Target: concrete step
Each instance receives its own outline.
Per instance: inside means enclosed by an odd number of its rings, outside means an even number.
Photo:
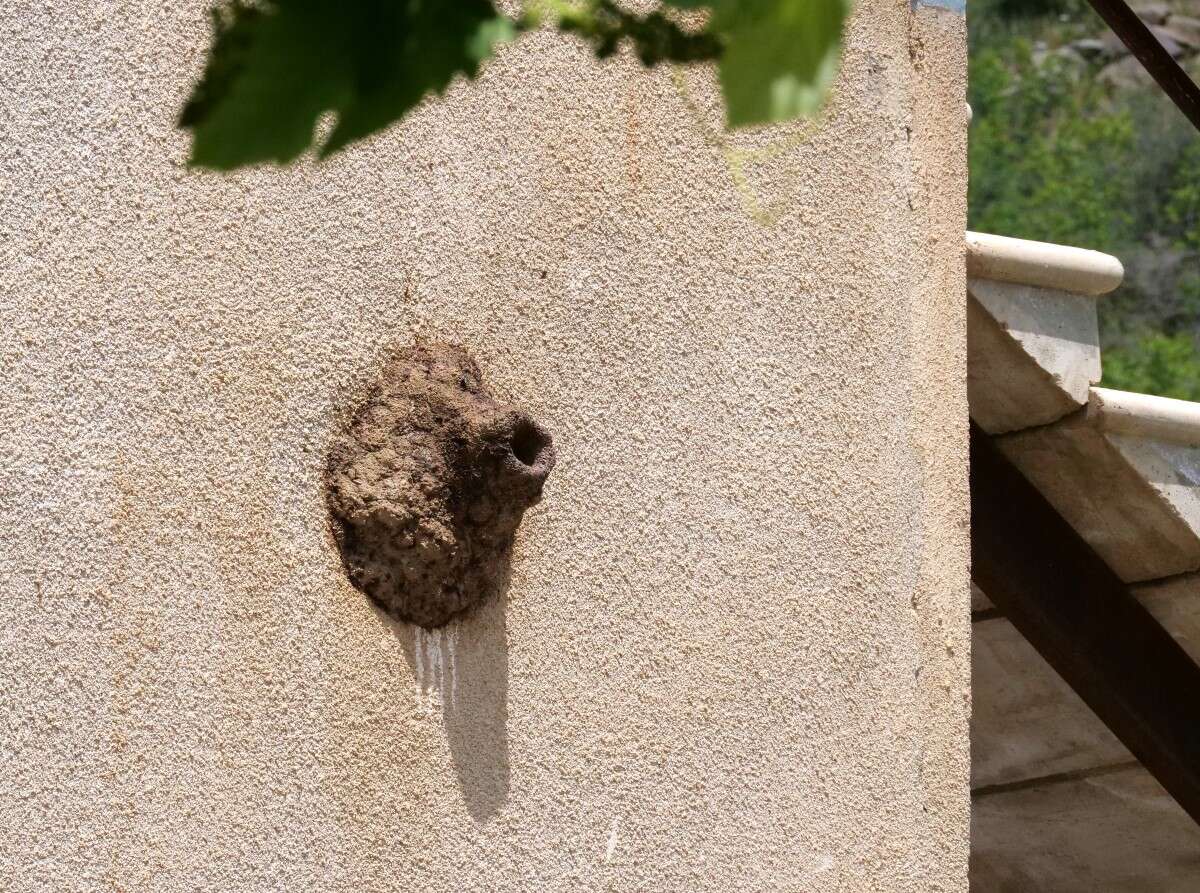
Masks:
[[[1095,251],[969,232],[966,236],[968,281],[968,391],[972,418],[988,433],[995,434],[1047,424],[1081,408],[1087,401],[1089,387],[1100,380],[1101,368],[1096,302],[1097,296],[1116,288],[1124,274],[1118,259]]]
[[[1092,387],[1086,408],[1055,423],[998,437],[995,441],[1003,452],[1126,582],[1139,582],[1200,570],[1200,404]]]
[[[1096,388],[1101,373],[1096,298],[1120,284],[1124,272],[1118,259],[1095,251],[967,232],[969,401],[972,420],[997,439],[1003,451],[1126,581],[1135,582],[1200,570],[1200,405]]]

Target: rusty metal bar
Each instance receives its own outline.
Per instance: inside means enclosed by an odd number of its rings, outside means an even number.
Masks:
[[[1200,90],[1145,24],[1124,0],[1089,0],[1090,4],[1188,119],[1200,131]]]

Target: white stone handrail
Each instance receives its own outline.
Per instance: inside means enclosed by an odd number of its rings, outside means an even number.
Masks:
[[[1100,295],[1113,290],[1121,283],[1124,273],[1122,264],[1116,257],[1092,250],[967,231],[967,276],[1055,289],[1086,295]]]
[[[1086,415],[1102,431],[1162,440],[1200,448],[1200,404],[1177,399],[1092,387]]]

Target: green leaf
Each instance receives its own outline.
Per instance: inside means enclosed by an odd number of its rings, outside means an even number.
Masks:
[[[180,117],[180,126],[193,130],[191,165],[227,169],[267,161],[287,163],[313,146],[316,121],[326,111],[337,113],[336,125],[318,152],[324,157],[395,122],[430,93],[442,92],[457,74],[473,77],[498,42],[512,39],[514,23],[498,14],[489,0],[278,0],[253,6],[235,0],[214,11],[214,40],[208,65]]]
[[[726,104],[728,125],[737,127],[788,120],[818,113],[840,63],[842,27],[851,7],[848,0],[664,0],[671,5],[683,9],[712,8],[708,29],[725,47],[718,67]]]
[[[602,59],[612,55],[623,41],[629,41],[643,64],[652,66],[664,61],[685,63],[719,58],[722,48],[720,41],[707,31],[689,32],[657,10],[643,17],[626,12],[610,0],[592,0],[583,5],[564,4],[559,8],[557,25],[563,32],[576,34],[592,45],[597,57]]]

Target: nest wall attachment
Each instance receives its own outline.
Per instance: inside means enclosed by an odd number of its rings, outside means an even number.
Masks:
[[[327,464],[327,499],[335,536],[350,581],[393,617],[431,630],[471,610],[493,594],[506,570],[512,539],[526,509],[540,501],[544,483],[556,461],[551,435],[526,413],[497,401],[486,388],[479,367],[461,345],[419,342],[395,355],[343,431],[334,438]]]

